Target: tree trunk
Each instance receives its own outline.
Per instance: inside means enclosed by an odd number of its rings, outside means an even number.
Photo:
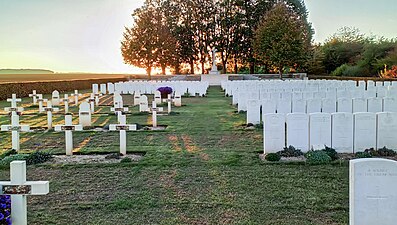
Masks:
[[[279,78],[282,79],[283,71],[281,66],[279,69]]]
[[[235,58],[234,63],[234,73],[237,74],[238,74],[238,68],[237,61]]]
[[[201,62],[202,70],[202,74],[205,74],[205,68],[204,61]]]
[[[175,74],[178,75],[180,74],[180,64],[178,63],[176,64],[175,65],[175,69],[174,67],[175,71]]]
[[[164,65],[161,66],[162,70],[162,75],[166,75],[166,66]]]
[[[190,73],[193,74],[194,74],[194,62],[195,61],[191,60],[190,65]]]
[[[151,80],[151,70],[152,70],[151,66],[148,66],[146,70],[148,76],[148,80]]]
[[[254,74],[255,72],[255,66],[254,62],[250,62],[249,67],[250,74]]]

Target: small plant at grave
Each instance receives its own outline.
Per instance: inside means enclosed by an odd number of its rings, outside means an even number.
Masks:
[[[338,155],[335,149],[331,148],[327,146],[324,147],[326,148],[321,151],[323,151],[329,156],[331,157],[332,161],[334,161],[338,159]]]
[[[16,150],[14,149],[10,149],[12,150],[8,150],[3,153],[0,155],[0,159],[3,159],[8,156],[18,154]]]
[[[168,96],[168,94],[172,94],[173,90],[171,87],[165,86],[163,87],[159,87],[157,90],[162,94],[160,95],[164,98]]]
[[[299,149],[295,149],[295,147],[291,146],[287,147],[284,147],[284,150],[277,152],[277,154],[278,154],[282,157],[295,157],[302,156],[303,154],[303,152]]]
[[[280,161],[281,157],[279,154],[275,153],[268,153],[270,154],[266,154],[265,159],[268,161],[273,162]]]
[[[4,224],[11,225],[11,197],[8,195],[0,195],[0,224]]]
[[[29,155],[28,156],[26,162],[28,165],[31,165],[43,163],[48,161],[54,157],[49,153],[37,151],[33,153],[32,153]]]
[[[326,164],[332,161],[331,157],[324,151],[322,150],[316,150],[314,151],[310,151],[305,154],[306,160],[307,158],[307,162],[312,165],[317,165]]]
[[[355,154],[355,158],[372,158],[372,157],[371,153],[367,152],[356,152]]]
[[[382,148],[377,150],[373,149],[375,148],[366,149],[364,152],[371,154],[373,156],[379,157],[380,156],[390,157],[391,155],[391,157],[396,156],[396,152],[392,150],[385,147]]]
[[[119,162],[122,163],[128,163],[132,162],[131,158],[126,157],[124,158]]]
[[[16,155],[11,155],[7,156],[0,161],[0,166],[6,167],[10,167],[9,166],[12,161],[23,160],[27,160],[27,159],[29,155],[27,154],[14,154]]]

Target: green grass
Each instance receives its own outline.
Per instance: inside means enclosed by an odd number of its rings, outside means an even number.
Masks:
[[[147,153],[140,162],[117,164],[74,165],[59,166],[45,165],[32,166],[28,167],[28,180],[50,180],[50,193],[46,196],[28,196],[29,224],[348,224],[348,168],[346,164],[336,164],[312,166],[301,163],[267,163],[260,160],[258,155],[262,148],[262,129],[244,130],[241,125],[245,123],[244,115],[236,114],[230,98],[224,98],[220,88],[210,88],[208,98],[184,98],[183,102],[186,106],[172,109],[179,114],[158,117],[158,123],[168,125],[166,131],[156,132],[148,131],[128,132],[128,152],[143,151]],[[75,145],[80,147],[79,151],[85,153],[118,151],[118,133],[75,132]],[[20,137],[25,140],[20,147],[28,152],[36,149],[60,154],[64,153],[63,134],[50,131],[45,133],[24,134]],[[128,122],[146,124],[151,121],[149,115],[137,114],[137,107],[133,107],[134,115],[127,116]],[[22,123],[35,124],[45,124],[46,116],[22,116]],[[0,143],[4,150],[9,148],[10,133],[0,133]],[[108,122],[105,114],[97,117],[95,125],[104,125],[117,120],[113,115]],[[0,170],[0,180],[9,180],[9,169]],[[1,124],[9,123],[9,119],[3,116],[0,120]],[[110,111],[105,107],[100,107],[101,112]],[[63,123],[62,118],[56,121]]]

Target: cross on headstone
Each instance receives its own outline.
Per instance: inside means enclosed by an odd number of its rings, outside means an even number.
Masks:
[[[151,106],[150,110],[152,113],[152,124],[154,128],[157,127],[157,112],[162,112],[163,110],[162,106],[160,109],[160,107],[158,108],[155,101],[152,102],[152,108]]]
[[[83,95],[79,93],[78,94],[78,90],[74,90],[74,93],[70,95],[74,97],[74,102],[75,106],[78,106],[79,105],[78,102],[79,97]]]
[[[59,132],[61,131],[65,131],[65,139],[66,151],[66,155],[72,155],[73,153],[73,136],[72,132],[75,131],[81,131],[83,130],[83,126],[81,125],[73,125],[72,122],[72,116],[71,114],[67,114],[66,116],[65,114],[65,125],[56,125],[55,127],[55,131]]]
[[[56,108],[52,107],[52,105],[51,101],[47,101],[47,107],[44,108],[44,109],[47,113],[47,121],[48,129],[51,129],[52,127],[52,112],[58,112],[59,110],[59,108]]]
[[[164,99],[163,102],[167,102],[168,108],[167,106],[168,114],[172,113],[171,112],[171,106],[173,101],[174,103],[174,101],[171,96],[171,94],[168,94],[167,99]]]
[[[22,100],[17,98],[16,95],[17,94],[12,94],[12,98],[8,99],[7,98],[7,102],[11,102],[11,107],[7,107],[3,109],[5,109],[5,111],[10,112],[17,112],[15,113],[22,112],[24,109],[21,107],[17,107],[17,102],[21,102]]]
[[[20,150],[20,142],[19,133],[22,132],[26,132],[30,131],[30,127],[27,125],[20,125],[19,122],[19,116],[17,115],[12,115],[11,118],[11,125],[2,125],[1,127],[1,131],[11,131],[12,133],[12,149],[14,149],[18,151]]]
[[[69,111],[69,98],[68,94],[64,94],[64,98],[61,99],[61,100],[64,104],[64,111],[66,115]]]
[[[92,92],[90,95],[90,98],[87,99],[87,102],[89,102],[90,106],[91,113],[94,113],[95,111],[95,100],[96,102],[95,97],[95,96]]]
[[[44,110],[43,106],[43,102],[47,102],[48,101],[47,99],[43,99],[43,95],[42,94],[38,94],[38,98],[37,100],[39,104],[39,113],[42,113]]]
[[[10,163],[10,181],[0,181],[1,190],[0,194],[5,195],[11,195],[11,219],[13,225],[27,225],[27,195],[45,195],[49,193],[49,181],[26,181],[26,161],[14,161]]]
[[[37,99],[38,95],[36,91],[37,90],[33,90],[32,94],[28,94],[30,95],[28,96],[33,98],[33,104],[36,105],[37,103]]]
[[[126,116],[121,114],[119,124],[113,124],[109,125],[109,130],[112,131],[119,131],[120,135],[120,152],[122,155],[126,155],[126,131],[136,131],[137,129],[135,124],[131,125],[132,124],[126,124]]]

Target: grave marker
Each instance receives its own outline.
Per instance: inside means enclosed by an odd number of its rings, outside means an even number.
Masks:
[[[309,133],[310,131],[309,138],[310,148],[315,150],[319,150],[324,149],[325,146],[331,147],[331,115],[327,113],[311,113],[309,119]]]
[[[74,100],[75,106],[78,106],[79,101],[78,101],[80,96],[82,96],[82,94],[78,93],[78,90],[74,90],[74,93],[70,95],[74,97]]]
[[[353,153],[353,114],[349,113],[332,113],[332,148],[334,148],[337,152],[342,153]]]
[[[72,132],[75,131],[81,131],[83,130],[83,126],[81,125],[73,125],[72,122],[72,116],[71,114],[67,114],[66,116],[65,114],[65,125],[56,125],[55,127],[55,131],[60,132],[60,131],[64,131],[65,133],[65,141],[66,151],[66,155],[72,155],[73,153],[73,136]]]
[[[282,150],[285,146],[285,116],[281,114],[272,113],[270,114],[266,114],[263,116],[264,136],[264,154],[271,153],[275,153]]]
[[[126,131],[136,131],[137,129],[136,125],[127,124],[126,121],[126,116],[121,114],[119,124],[112,124],[109,126],[109,130],[114,131],[119,131],[120,137],[120,152],[122,155],[126,155]]]
[[[354,113],[354,151],[356,152],[371,148],[376,148],[376,114],[372,113],[365,112],[361,113]]]
[[[286,118],[287,126],[287,146],[292,146],[296,148],[297,149],[301,149],[303,153],[309,150],[309,117],[307,114],[303,113],[293,113],[291,114],[287,114]]]
[[[47,102],[48,101],[47,99],[43,99],[43,95],[42,94],[38,94],[38,99],[37,99],[39,106],[39,113],[42,113],[44,111],[43,102]]]
[[[12,133],[12,149],[19,151],[20,149],[20,132],[26,132],[30,131],[30,126],[26,125],[20,125],[19,122],[19,116],[17,115],[12,115],[11,118],[11,125],[1,125],[1,131],[11,131]]]
[[[150,112],[152,112],[152,125],[155,129],[157,126],[157,112],[162,112],[163,110],[163,108],[162,107],[158,108],[155,101],[152,102],[152,107],[150,108]]]
[[[397,113],[385,112],[379,112],[381,113],[377,113],[377,149],[381,148],[386,147],[390,149],[397,150]]]
[[[53,113],[51,112],[58,112],[59,110],[59,108],[56,108],[52,107],[51,101],[48,101],[47,103],[47,107],[44,108],[44,109],[47,113],[47,121],[48,129],[51,129],[52,127],[52,115]]]
[[[60,102],[60,99],[59,92],[56,90],[55,89],[52,93],[52,97],[51,101],[53,106],[59,106]]]
[[[6,112],[16,112],[16,113],[24,111],[24,108],[20,107],[17,107],[17,103],[22,101],[22,100],[17,98],[16,95],[17,94],[12,94],[12,98],[8,99],[7,98],[7,102],[11,102],[11,107],[6,107],[4,108]]]
[[[91,113],[90,104],[88,102],[84,102],[80,104],[79,109],[79,124],[83,126],[84,127],[91,126]]]
[[[37,95],[36,90],[33,90],[32,94],[28,94],[30,95],[28,96],[33,98],[33,104],[36,105],[37,104],[37,100],[38,94]]]

